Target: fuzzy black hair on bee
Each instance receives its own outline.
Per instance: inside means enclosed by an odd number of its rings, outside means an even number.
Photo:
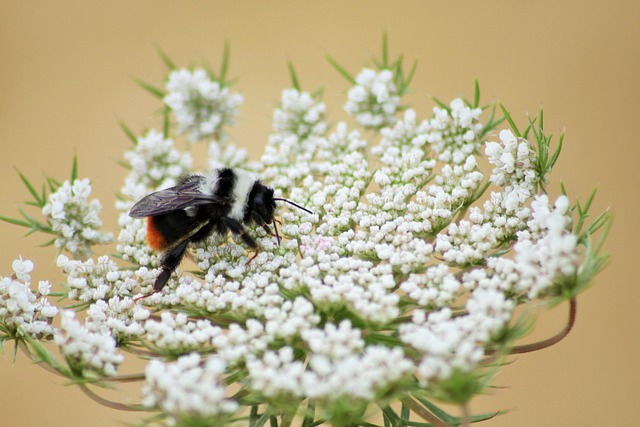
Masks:
[[[181,178],[176,186],[149,194],[136,203],[128,214],[133,218],[147,217],[147,239],[150,246],[161,254],[161,270],[154,284],[154,292],[160,292],[182,260],[189,243],[203,241],[213,233],[225,235],[229,232],[239,236],[246,245],[256,252],[247,264],[258,255],[259,248],[254,239],[246,233],[244,227],[253,224],[260,226],[270,235],[274,235],[280,245],[280,240],[274,216],[276,208],[276,201],[283,201],[311,214],[309,210],[289,200],[274,197],[274,190],[264,185],[250,173],[241,169],[221,168],[207,175],[187,175]],[[269,224],[273,225],[276,234],[271,231]]]

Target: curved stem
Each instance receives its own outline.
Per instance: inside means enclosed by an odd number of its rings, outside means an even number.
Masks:
[[[20,341],[18,346],[25,354],[28,358],[38,366],[39,366],[48,372],[61,376],[66,378],[67,377],[50,365],[43,361],[39,361],[34,358],[31,352],[24,341]]]
[[[569,313],[567,323],[561,332],[547,339],[533,343],[515,346],[507,354],[521,354],[541,350],[556,344],[565,338],[570,332],[574,326],[577,314],[577,300],[573,298],[569,300]],[[486,350],[484,355],[491,356],[496,355],[497,351],[495,350]]]
[[[127,374],[125,375],[121,375],[110,377],[103,377],[98,380],[98,382],[119,382],[124,383],[142,381],[146,379],[145,374]]]
[[[81,390],[90,398],[96,402],[102,405],[111,409],[126,411],[140,411],[144,410],[142,405],[128,405],[121,403],[112,401],[104,398],[91,391],[86,384],[78,384]]]
[[[411,397],[406,397],[401,400],[406,405],[417,415],[424,420],[430,423],[436,427],[448,427],[448,424],[443,421],[417,402]]]
[[[568,335],[574,326],[577,314],[577,300],[573,298],[569,300],[569,316],[565,328],[556,335],[541,341],[529,344],[514,346],[508,354],[519,354],[542,350],[558,343]]]
[[[123,347],[122,350],[128,353],[139,356],[148,357],[155,357],[159,356],[159,354],[150,350],[146,350],[138,348],[130,347]]]
[[[462,425],[465,427],[469,427],[471,424],[471,415],[468,402],[462,405],[462,410],[463,414],[462,419]]]

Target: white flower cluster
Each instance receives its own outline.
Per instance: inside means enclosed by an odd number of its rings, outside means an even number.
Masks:
[[[90,331],[100,333],[109,332],[116,340],[119,344],[129,342],[140,338],[147,332],[144,327],[143,322],[150,317],[150,311],[135,303],[132,298],[115,296],[107,300],[103,299],[98,300],[87,309],[87,317],[86,326]]]
[[[381,144],[372,148],[372,153],[378,157],[382,167],[375,172],[374,179],[380,190],[368,192],[366,196],[368,204],[360,208],[359,225],[370,232],[364,238],[364,248],[375,251],[377,258],[390,260],[394,268],[406,274],[430,262],[434,248],[430,237],[436,236],[439,231],[451,223],[453,217],[472,201],[483,179],[483,175],[478,169],[475,157],[470,153],[462,164],[445,163],[438,169],[436,160],[431,157],[428,142],[432,127],[429,120],[418,122],[414,110],[407,110],[402,120],[398,120],[394,127],[383,129]],[[459,152],[467,153],[463,148]]]
[[[93,258],[85,261],[77,260],[71,260],[66,256],[62,254],[57,257],[57,266],[67,275],[68,297],[83,302],[93,302],[101,300],[107,301],[114,296],[130,296],[137,285],[139,277],[145,278],[146,268],[135,271],[120,269],[116,262],[106,256],[100,256],[96,262]]]
[[[192,157],[188,152],[182,153],[175,148],[173,139],[165,138],[161,132],[150,130],[146,135],[139,138],[134,148],[125,152],[125,158],[131,171],[125,179],[125,184],[120,192],[129,201],[136,201],[153,191],[174,185],[180,176],[191,170],[193,163]],[[118,207],[124,211],[131,206],[126,204]]]
[[[450,102],[448,109],[437,107],[433,109],[434,117],[427,121],[427,141],[431,144],[433,152],[437,154],[438,160],[446,163],[461,164],[465,162],[469,155],[476,153],[482,145],[480,135],[483,129],[480,119],[482,108],[471,108],[459,97]]]
[[[307,367],[303,361],[295,360],[293,348],[284,346],[277,351],[268,351],[260,358],[251,358],[246,362],[252,388],[270,398],[307,397],[330,405],[334,402],[341,402],[345,399],[369,401],[374,399],[391,384],[411,374],[414,368],[413,363],[403,355],[402,349],[379,346],[369,346],[360,354],[341,350],[333,355],[319,353],[311,355]]]
[[[391,70],[385,69],[378,72],[372,69],[366,68],[360,72],[356,78],[356,85],[351,88],[348,92],[348,100],[344,106],[344,110],[356,119],[359,125],[365,128],[379,129],[386,126],[392,125],[395,121],[395,115],[399,108],[400,97],[393,80],[394,76]]]
[[[170,107],[174,114],[178,125],[178,133],[188,133],[189,139],[193,142],[199,141],[206,137],[214,136],[220,132],[223,126],[234,124],[238,108],[244,101],[242,94],[231,93],[228,88],[216,81],[211,80],[204,69],[189,70],[184,68],[170,72],[166,85],[167,95],[163,98],[166,105]]]
[[[487,142],[485,151],[489,160],[494,166],[490,179],[493,184],[502,187],[516,186],[517,185],[531,187],[539,180],[535,170],[536,156],[534,152],[527,141],[521,138],[516,138],[510,130],[502,130],[499,135],[501,143],[493,142]]]
[[[158,352],[171,354],[173,352],[176,354],[182,354],[194,351],[206,351],[215,347],[216,339],[225,333],[220,327],[214,325],[209,321],[205,319],[194,321],[190,321],[185,313],[179,313],[175,315],[168,312],[162,312],[160,321],[150,319],[146,321],[145,326],[146,334],[144,338]]]
[[[194,353],[180,357],[175,363],[164,363],[153,359],[147,366],[145,371],[146,383],[143,389],[145,406],[160,408],[171,417],[173,422],[179,425],[185,424],[189,420],[203,420],[210,419],[210,425],[222,425],[221,416],[225,414],[231,414],[237,411],[238,403],[225,397],[226,388],[223,381],[226,367],[224,362],[215,356],[209,357],[203,360],[199,354]]]
[[[531,219],[527,222],[528,230],[518,233],[518,240],[514,247],[514,259],[499,257],[488,258],[487,266],[494,271],[494,275],[488,275],[483,271],[472,272],[470,277],[482,288],[491,287],[520,294],[524,294],[531,299],[536,298],[547,289],[556,283],[565,279],[572,280],[578,271],[579,261],[577,250],[577,237],[566,229],[571,221],[568,199],[564,196],[559,197],[551,209],[547,195],[536,196],[531,205],[532,211]]]
[[[312,135],[322,136],[327,132],[327,125],[325,119],[325,104],[321,102],[317,102],[312,95],[306,92],[301,92],[295,89],[287,89],[282,91],[280,106],[275,109],[273,119],[274,130],[279,133],[295,135],[302,139],[307,138]]]
[[[344,122],[328,132],[324,104],[310,94],[286,89],[274,117],[274,130],[259,164],[250,164],[245,150],[213,140],[209,148],[209,165],[248,168],[276,189],[276,197],[284,197],[308,208],[313,215],[285,204],[279,208],[279,242],[259,227],[246,229],[260,248],[255,258],[238,237],[216,236],[192,247],[191,254],[203,279],[177,272],[163,291],[141,300],[155,309],[172,309],[153,317],[130,298],[137,284],[144,292],[154,282],[157,257],[146,245],[144,223],[125,216],[130,203],[161,185],[167,186],[191,164],[190,156],[177,154],[171,142],[158,134],[148,134],[148,152],[127,157],[140,160],[125,184],[128,205],[123,204],[119,253],[141,267],[127,272],[105,258],[83,262],[58,259],[67,276],[72,298],[91,303],[87,326],[92,332],[108,333],[122,343],[139,340],[149,351],[176,361],[168,363],[152,361],[146,370],[145,403],[166,413],[176,422],[234,413],[238,404],[225,396],[224,374],[242,368],[242,386],[269,401],[310,398],[325,412],[346,402],[365,404],[417,377],[424,387],[449,379],[455,372],[470,373],[482,362],[486,350],[511,320],[517,302],[539,297],[552,285],[579,272],[577,238],[567,231],[571,212],[564,197],[552,208],[545,197],[534,198],[539,180],[536,153],[528,142],[502,130],[498,142],[486,141],[491,136],[480,119],[481,110],[457,99],[421,121],[413,109],[396,118],[400,100],[390,72],[363,71],[349,95],[349,106],[361,127],[376,129],[380,140],[373,145]],[[478,161],[483,143],[493,171],[485,176]],[[196,73],[180,70],[173,83],[193,81]],[[479,207],[474,204],[490,188],[489,197]],[[512,249],[512,257],[496,256]],[[194,353],[216,354],[208,358]]]
[[[314,182],[311,178],[315,173],[322,173],[316,169],[317,164],[313,160],[319,145],[324,143],[327,126],[325,119],[325,105],[307,92],[299,92],[293,89],[283,90],[281,97],[281,105],[276,110],[273,117],[274,127],[278,131],[271,134],[263,155],[261,159],[261,167],[257,168],[262,178],[280,191],[289,192],[294,182],[297,187],[302,181],[307,181],[307,186],[312,186]],[[295,164],[296,168],[291,169],[289,173],[283,175],[283,171],[291,164]]]
[[[489,267],[464,270],[462,275],[456,267],[475,264],[500,247],[502,236],[510,236],[527,227],[532,180],[513,180],[510,192],[494,192],[482,211],[472,206],[467,220],[463,216],[469,206],[480,196],[483,177],[476,160],[483,128],[478,111],[455,99],[450,110],[438,109],[432,119],[419,121],[411,109],[381,132],[381,142],[369,150],[362,136],[342,122],[327,136],[323,125],[318,132],[307,133],[307,114],[279,113],[274,116],[274,131],[262,160],[261,176],[290,198],[314,211],[313,215],[290,208],[282,213],[281,246],[260,230],[247,230],[257,239],[261,251],[249,266],[245,264],[251,255],[243,245],[215,237],[195,250],[194,259],[205,274],[203,282],[184,276],[170,293],[151,295],[146,301],[157,306],[184,306],[199,312],[250,319],[244,324],[232,323],[227,332],[206,320],[195,320],[183,315],[161,315],[161,321],[149,320],[145,323],[147,343],[162,354],[183,354],[199,348],[213,351],[229,366],[247,364],[249,388],[275,400],[283,396],[312,397],[326,403],[338,398],[373,400],[378,393],[415,372],[424,383],[446,380],[455,370],[470,372],[484,357],[484,347],[511,318],[515,303],[505,295],[510,291],[484,282],[504,282],[500,272]],[[364,344],[362,330],[345,321],[338,325],[322,321],[322,316],[342,315],[368,325],[387,325],[403,313],[402,305],[415,306],[413,321],[399,326],[400,340],[422,356],[412,362],[401,349]],[[283,94],[288,111],[308,111],[315,107],[303,93],[291,92]],[[467,302],[462,316],[448,307],[463,297]],[[308,356],[303,360],[295,357],[300,337]],[[502,134],[504,152],[511,150],[509,134]],[[452,265],[437,263],[439,255]],[[549,230],[539,224],[542,236]],[[531,163],[533,150],[525,152]]]
[[[54,340],[71,369],[77,374],[84,376],[91,373],[103,376],[113,376],[117,374],[117,369],[124,359],[124,355],[117,351],[116,342],[109,332],[92,332],[75,319],[75,312],[67,310],[62,313],[60,329],[55,331]]]
[[[57,234],[55,242],[56,247],[62,250],[66,250],[73,255],[88,256],[91,252],[91,247],[96,244],[110,243],[113,239],[112,234],[98,231],[102,224],[99,217],[101,206],[99,200],[95,199],[89,202],[88,199],[91,193],[91,186],[88,179],[78,179],[71,183],[67,180],[54,192],[49,197],[49,202],[43,207],[42,212],[47,219],[53,232]]]
[[[58,312],[58,308],[50,303],[46,297],[50,292],[51,285],[45,281],[40,281],[36,294],[30,289],[30,274],[33,269],[33,262],[21,259],[13,260],[12,267],[14,272],[12,276],[0,277],[0,332],[12,337],[16,337],[28,335],[34,338],[39,339],[51,337],[54,331],[52,320]]]
[[[260,227],[245,227],[260,249],[254,252],[237,235],[217,236],[190,246],[189,259],[197,264],[197,274],[174,273],[164,288],[139,300],[131,299],[136,291],[149,292],[157,274],[158,255],[147,246],[144,221],[126,215],[133,203],[150,192],[171,185],[193,166],[191,155],[176,150],[173,140],[151,130],[125,155],[131,169],[122,191],[118,255],[136,266],[128,270],[109,257],[76,260],[60,254],[57,263],[65,275],[69,298],[87,309],[84,326],[67,311],[57,332],[49,324],[56,310],[46,302],[47,284],[35,296],[28,288],[30,264],[14,264],[15,276],[0,281],[0,332],[41,337],[52,334],[72,369],[78,374],[113,375],[123,358],[115,349],[131,346],[164,358],[147,364],[144,403],[148,408],[161,411],[172,424],[222,423],[237,411],[246,393],[268,403],[307,399],[330,419],[332,409],[359,408],[419,383],[423,387],[437,386],[457,373],[472,373],[484,360],[487,347],[499,346],[519,303],[547,296],[580,273],[581,256],[576,236],[570,232],[571,209],[565,196],[551,205],[547,196],[535,195],[541,179],[536,151],[529,142],[504,129],[494,143],[491,125],[480,121],[482,111],[459,98],[435,108],[431,118],[421,119],[411,108],[399,116],[400,94],[391,71],[362,70],[344,106],[362,128],[374,130],[366,135],[341,122],[330,131],[320,98],[294,89],[285,90],[273,118],[273,132],[259,164],[248,161],[247,151],[226,143],[222,127],[232,122],[242,98],[208,78],[204,70],[179,70],[170,73],[165,100],[175,114],[179,133],[188,133],[192,142],[211,136],[207,166],[248,168],[275,189],[275,196],[297,203],[314,213],[278,201],[277,220],[269,227],[277,227],[280,240]],[[46,212],[52,218],[69,218],[57,192]],[[89,206],[86,181],[77,181],[77,195],[68,182],[69,197],[84,197],[80,203]],[[237,382],[242,389],[236,400],[229,398],[229,384]],[[492,173],[481,171],[482,145]]]
[[[527,141],[522,139],[518,141],[510,130],[504,130],[499,133],[500,143],[487,140],[485,149],[489,162],[495,166],[489,178],[490,183],[503,188],[501,192],[490,192],[490,198],[483,205],[483,210],[476,206],[470,208],[468,219],[464,219],[450,225],[445,233],[437,235],[435,248],[447,262],[463,266],[479,263],[506,242],[512,240],[517,232],[526,229],[531,213],[528,203],[534,194],[536,185],[540,179],[535,169],[537,155]]]
[[[400,336],[402,340],[420,352],[422,356],[417,368],[418,377],[426,385],[433,380],[446,380],[455,371],[469,372],[484,358],[484,348],[477,343],[485,343],[510,320],[515,303],[507,299],[503,293],[496,290],[481,289],[472,293],[466,304],[467,315],[455,316],[451,308],[447,307],[427,313],[421,310],[413,311],[413,322],[400,325]]]

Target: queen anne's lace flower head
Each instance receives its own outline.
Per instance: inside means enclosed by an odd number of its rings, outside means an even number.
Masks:
[[[76,319],[73,311],[63,311],[61,325],[54,335],[55,342],[73,371],[80,375],[86,375],[93,373],[102,376],[115,376],[118,366],[124,361],[124,355],[117,350],[116,342],[108,331],[100,332],[92,332],[84,326]]]
[[[294,135],[301,139],[305,139],[312,135],[324,135],[327,129],[327,124],[325,120],[325,104],[314,99],[312,95],[306,92],[301,92],[295,89],[287,89],[282,92],[280,106],[275,110],[273,118],[273,125],[275,131],[284,135],[289,134]]]
[[[379,129],[393,123],[395,115],[398,110],[400,99],[398,92],[393,80],[393,72],[387,69],[377,72],[372,69],[365,68],[360,72],[356,78],[356,85],[351,88],[348,93],[348,100],[344,107],[345,111],[354,117],[363,128],[368,128]]]
[[[12,266],[14,275],[6,277],[0,277],[0,333],[5,333],[12,337],[27,335],[37,339],[52,337],[54,330],[52,319],[58,314],[58,308],[50,303],[46,296],[50,293],[51,284],[45,281],[39,282],[37,291],[33,291],[30,287],[31,273],[33,269],[33,261],[20,259],[14,260]]]
[[[194,142],[219,134],[223,126],[234,125],[238,107],[243,103],[243,95],[229,92],[229,88],[216,81],[211,80],[204,69],[189,70],[185,69],[179,69],[171,72],[166,85],[167,93],[163,100],[171,109],[178,125],[178,132],[188,134],[190,140]]]
[[[117,260],[107,256],[88,258],[91,245],[109,240],[99,232],[99,203],[88,200],[91,188],[87,179],[64,183],[50,198],[43,211],[57,235],[56,245],[70,253],[58,255],[57,265],[65,275],[65,296],[87,312],[83,323],[70,311],[63,311],[60,328],[50,325],[58,310],[47,301],[49,282],[40,282],[37,292],[30,289],[31,262],[14,261],[12,276],[0,278],[0,337],[54,338],[75,379],[114,376],[123,359],[120,349],[152,357],[145,370],[144,407],[162,412],[164,420],[177,425],[221,425],[236,416],[241,405],[254,405],[250,418],[266,407],[292,417],[304,400],[309,413],[340,425],[361,424],[363,413],[373,402],[382,407],[420,387],[432,391],[459,378],[476,380],[488,353],[511,345],[514,312],[519,304],[573,291],[583,268],[582,239],[572,228],[572,207],[564,195],[554,201],[536,191],[545,180],[541,148],[516,131],[492,132],[499,122],[483,123],[481,108],[459,98],[434,108],[431,117],[421,119],[416,111],[399,106],[408,82],[399,69],[361,70],[344,107],[359,127],[341,121],[330,129],[322,99],[298,88],[285,90],[273,117],[273,131],[259,163],[249,161],[247,151],[228,143],[222,129],[233,122],[242,98],[201,70],[176,69],[169,74],[164,101],[174,114],[178,134],[187,134],[191,142],[211,137],[207,158],[199,166],[246,168],[275,190],[278,218],[266,228],[243,226],[259,249],[251,252],[238,234],[216,233],[189,245],[188,257],[160,292],[151,292],[162,258],[147,245],[145,220],[127,215],[133,203],[153,191],[175,185],[180,176],[194,167],[189,151],[180,152],[172,138],[170,125],[162,134],[151,129],[125,155],[129,171],[116,206],[120,212]],[[449,400],[466,402],[475,392],[468,396],[440,394]],[[209,225],[199,223],[184,238],[190,238]],[[187,208],[183,220],[194,219]],[[306,208],[299,210],[287,199]]]
[[[91,247],[96,244],[103,244],[111,242],[113,238],[112,233],[105,233],[98,231],[102,224],[99,217],[101,205],[98,199],[88,200],[91,193],[91,186],[88,179],[77,179],[72,183],[66,181],[54,192],[49,197],[49,202],[43,207],[42,212],[49,222],[52,231],[56,233],[55,246],[61,250],[65,250],[74,255],[88,256],[91,252]]]
[[[234,413],[238,408],[238,403],[225,397],[226,389],[222,379],[225,372],[225,363],[214,355],[203,360],[199,354],[193,353],[181,357],[173,363],[165,363],[155,360],[151,361],[145,370],[146,382],[143,392],[145,406],[160,408],[171,417],[174,422],[179,423],[192,419],[201,420],[210,419],[210,425],[222,425],[221,419],[224,414]]]

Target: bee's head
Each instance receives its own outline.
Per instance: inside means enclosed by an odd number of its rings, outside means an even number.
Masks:
[[[312,215],[311,211],[295,203],[283,198],[275,198],[273,189],[266,186],[259,181],[256,181],[249,195],[245,212],[244,219],[244,223],[254,222],[258,225],[263,227],[266,232],[272,235],[269,224],[273,225],[278,244],[280,244],[280,238],[274,217],[276,206],[276,201],[283,201],[292,205]]]
[[[254,184],[247,201],[247,207],[244,218],[245,223],[251,222],[255,222],[257,225],[262,226],[273,222],[276,205],[274,197],[274,190],[266,186],[257,180]]]

